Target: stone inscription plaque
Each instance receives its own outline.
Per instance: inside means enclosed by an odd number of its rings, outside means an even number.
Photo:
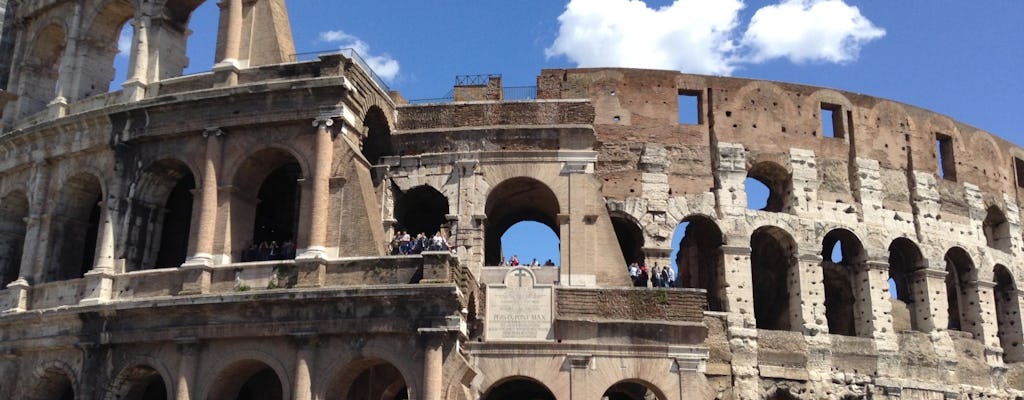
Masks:
[[[536,285],[533,274],[526,268],[515,268],[506,273],[505,284],[488,286],[486,300],[486,320],[485,339],[497,341],[553,340],[552,319],[552,288],[548,285]]]

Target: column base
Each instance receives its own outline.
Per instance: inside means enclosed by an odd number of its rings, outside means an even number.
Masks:
[[[5,304],[3,305],[4,309],[0,311],[0,315],[4,315],[27,311],[28,304],[28,294],[31,286],[25,278],[20,278],[7,285],[7,289],[10,289]]]
[[[326,260],[322,258],[296,258],[295,262],[296,276],[296,281],[294,287],[299,288],[310,288],[323,287],[326,283]]]
[[[123,97],[126,101],[131,102],[139,101],[145,98],[148,85],[134,78],[127,81],[122,84],[123,90]]]
[[[64,97],[58,97],[47,104],[47,114],[50,119],[54,119],[61,118],[67,115],[69,108],[67,101]]]
[[[180,268],[183,273],[182,287],[177,295],[193,295],[209,293],[212,271],[213,267],[206,264],[191,264],[187,263]]]
[[[86,287],[85,296],[79,301],[79,305],[89,305],[104,304],[112,300],[113,280],[114,275],[111,270],[105,269],[95,269],[85,274],[84,279]]]
[[[238,78],[241,67],[239,60],[230,59],[226,59],[214,65],[211,69],[215,76],[215,82],[214,87],[216,88],[234,86],[238,85]]]

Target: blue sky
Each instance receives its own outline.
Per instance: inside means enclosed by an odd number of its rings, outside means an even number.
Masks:
[[[542,68],[571,68],[579,65],[653,67],[783,81],[835,88],[896,100],[938,112],[1023,145],[1024,133],[1018,114],[1024,102],[1024,0],[999,0],[976,2],[953,0],[914,1],[800,0],[777,1],[707,0],[652,0],[644,3],[621,0],[575,0],[567,13],[567,1],[523,0],[512,2],[449,1],[291,0],[287,3],[298,53],[356,45],[364,56],[387,70],[389,85],[409,99],[442,97],[449,92],[456,75],[502,73],[505,86],[531,86]],[[193,16],[189,46],[192,73],[210,69],[216,26],[216,6],[209,0]],[[505,254],[519,253],[521,258],[555,258],[551,251],[524,251],[539,246],[531,239],[522,250],[506,250]]]

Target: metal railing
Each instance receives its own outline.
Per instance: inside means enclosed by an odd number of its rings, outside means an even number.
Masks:
[[[386,92],[390,92],[390,88],[382,78],[377,75],[373,69],[369,67],[365,60],[353,48],[343,48],[336,50],[330,50],[306,52],[292,54],[292,58],[294,62],[305,61],[310,61],[325,55],[342,55],[353,60],[359,67],[363,69],[380,88]]]
[[[502,87],[502,101],[524,101],[535,100],[537,97],[537,86],[515,86],[513,87]],[[443,97],[408,100],[408,104],[418,105],[419,104],[450,103],[454,102],[454,97],[453,92],[450,92]]]

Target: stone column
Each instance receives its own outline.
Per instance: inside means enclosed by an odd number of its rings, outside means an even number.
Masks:
[[[218,173],[221,162],[223,137],[225,132],[217,128],[209,128],[204,131],[203,136],[207,139],[205,156],[200,190],[200,206],[198,210],[199,217],[196,238],[195,253],[186,264],[200,264],[209,265],[212,261],[214,234],[216,226],[218,199]]]
[[[239,55],[241,46],[242,24],[243,17],[242,12],[242,0],[224,0],[222,4],[226,3],[226,10],[222,7],[222,12],[227,12],[227,23],[225,29],[224,36],[223,58],[211,69],[219,75],[221,85],[226,86],[233,86],[238,84],[238,74],[240,66]]]
[[[865,262],[856,264],[853,285],[854,292],[857,299],[857,309],[855,310],[856,330],[859,336],[879,339],[878,346],[889,345],[895,346],[893,325],[891,295],[888,289],[888,262],[883,260],[869,260]],[[897,351],[896,347],[890,350]]]
[[[180,356],[178,366],[178,372],[174,384],[175,400],[190,400],[195,378],[195,372],[199,347],[199,343],[194,339],[180,339],[178,342],[178,351]]]
[[[792,264],[789,271],[790,293],[789,311],[794,316],[791,325],[791,330],[802,332],[806,335],[815,335],[828,332],[828,327],[824,304],[825,300],[823,283],[822,256],[818,254],[802,254]]]
[[[149,16],[138,15],[134,21],[134,31],[130,62],[131,77],[123,84],[125,98],[129,101],[137,101],[144,98],[147,85],[148,63],[149,59],[148,42],[148,33],[150,21]]]
[[[998,324],[996,316],[995,297],[994,293],[995,283],[990,281],[985,281],[979,280],[977,285],[978,295],[978,312],[980,329],[976,330],[981,333],[981,337],[977,338],[985,344],[986,350],[986,356],[990,365],[995,365],[1003,363],[998,356],[1002,351],[998,333]]]
[[[947,313],[948,306],[945,282],[946,272],[932,269],[920,269],[912,273],[913,285],[915,293],[925,293],[919,297],[915,296],[915,316],[919,329],[923,332],[930,332],[947,329],[949,321]]]
[[[333,149],[333,141],[330,129],[334,122],[331,116],[321,115],[312,124],[316,128],[315,147],[315,157],[313,169],[311,175],[311,196],[309,221],[309,242],[300,258],[323,258],[327,255],[325,251],[329,200],[330,196],[330,183]]]
[[[60,65],[58,69],[57,87],[54,99],[48,105],[48,113],[51,118],[60,118],[67,114],[68,110],[68,102],[67,98],[71,93],[71,89],[76,72],[74,68],[77,57],[77,46],[81,36],[80,31],[82,2],[76,2],[74,5],[70,29],[65,39],[66,46],[60,61]]]
[[[729,313],[730,326],[742,328],[752,328],[756,327],[755,315],[753,301],[753,288],[751,266],[750,262],[751,252],[750,247],[730,246],[723,246],[723,265],[725,282],[730,283],[724,288],[726,301],[724,307]]]
[[[84,275],[86,291],[79,303],[84,305],[104,303],[110,300],[112,296],[114,268],[113,256],[114,240],[112,215],[110,202],[102,201],[98,204],[102,211],[97,239],[97,245],[93,268]]]
[[[294,334],[293,333],[292,338],[296,347],[296,360],[294,384],[293,400],[312,400],[311,366],[317,338],[313,333],[304,332]]]
[[[418,331],[420,332],[424,351],[423,379],[420,400],[441,400],[443,380],[443,339],[444,329],[422,328]]]

